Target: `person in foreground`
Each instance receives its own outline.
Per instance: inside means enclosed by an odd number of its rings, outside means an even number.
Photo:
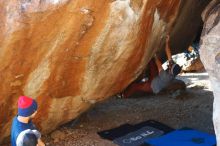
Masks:
[[[147,77],[143,77],[143,74],[142,76],[142,80],[137,82],[134,82],[130,85],[128,87],[125,91],[120,94],[120,97],[125,98],[126,98],[139,91],[142,91],[146,93],[152,93],[157,94],[163,90],[167,88],[174,90],[175,90],[184,86],[185,89],[185,83],[174,78],[181,72],[181,67],[172,60],[171,51],[170,52],[169,41],[169,36],[167,36],[166,41],[166,46],[165,50],[168,60],[168,69],[166,70],[165,71],[162,67],[162,63],[159,58],[155,55],[154,59],[151,60],[148,65],[149,73]]]
[[[13,119],[11,130],[11,145],[14,146],[45,146],[45,145],[41,139],[41,135],[39,131],[37,130],[35,126],[32,122],[32,120],[35,116],[37,113],[37,106],[38,108],[37,102],[33,99],[29,97],[25,96],[20,96],[18,100],[18,114]]]

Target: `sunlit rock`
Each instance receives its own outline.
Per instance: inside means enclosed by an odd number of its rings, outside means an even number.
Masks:
[[[220,144],[220,42],[220,1],[218,0],[214,0],[207,6],[206,10],[203,13],[204,26],[201,39],[201,59],[206,69],[209,74],[209,76],[213,90],[214,94],[213,115],[213,119],[215,131],[217,138],[217,145],[219,146]]]
[[[180,7],[180,0],[163,0],[161,1],[149,0],[55,0],[0,0],[0,7],[0,83],[0,142],[10,134],[11,119],[17,114],[17,100],[20,95],[26,95],[35,98],[39,104],[39,110],[37,116],[34,121],[43,133],[49,132],[58,126],[75,118],[83,112],[87,110],[93,104],[119,92],[123,89],[140,74],[155,52],[163,48],[164,36],[171,30],[173,37],[176,30],[171,29],[175,26],[179,26],[184,25],[184,21],[182,23],[175,23],[176,18],[180,19],[180,17],[187,18],[193,14],[180,15],[185,9],[190,10],[191,6],[188,1],[186,7]],[[188,42],[193,39],[187,37]],[[194,17],[196,17],[201,14],[195,14]],[[181,5],[184,6],[185,0]]]

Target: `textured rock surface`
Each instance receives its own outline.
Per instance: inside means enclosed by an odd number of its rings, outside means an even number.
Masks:
[[[217,140],[218,146],[220,145],[220,42],[220,1],[218,0],[213,0],[203,13],[203,18],[205,23],[204,26],[201,41],[201,58],[204,65],[209,74],[211,82],[212,87],[214,92],[214,96],[213,115],[213,119],[215,130],[217,136]]]
[[[184,71],[189,72],[201,72],[205,70],[200,58],[196,58],[198,59],[193,60],[191,63]]]
[[[171,37],[171,48],[173,48],[172,52],[175,54],[186,50],[193,42],[196,38],[197,37],[199,38],[198,34],[202,31],[203,22],[201,18],[201,14],[205,8],[209,3],[212,0],[184,0],[182,1],[181,2],[180,9],[176,20],[175,21],[173,28],[172,26]]]
[[[178,14],[180,2],[179,0],[115,0],[94,0],[90,1],[86,0],[10,0],[1,0],[0,5],[0,81],[0,142],[9,135],[12,117],[16,115],[17,109],[16,101],[19,95],[26,95],[37,99],[40,106],[38,114],[34,122],[44,132],[49,132],[61,124],[73,119],[86,110],[93,104],[106,98],[120,91],[136,78],[146,65],[152,56],[163,45],[163,39],[167,32],[172,26]],[[188,18],[188,12],[186,16],[180,16]]]

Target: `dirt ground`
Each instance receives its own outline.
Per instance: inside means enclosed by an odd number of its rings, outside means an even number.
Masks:
[[[179,78],[185,81],[187,85],[186,91],[177,92],[171,93],[165,93],[158,95],[146,95],[140,94],[128,99],[121,99],[113,97],[106,101],[98,104],[89,111],[84,114],[76,120],[64,125],[55,131],[51,134],[44,136],[43,139],[48,146],[112,146],[116,145],[110,141],[104,140],[100,138],[97,134],[98,131],[104,130],[116,127],[123,124],[128,123],[133,124],[152,119],[161,122],[170,126],[170,127],[177,128],[188,127],[211,133],[214,133],[212,122],[212,110],[213,94],[211,91],[207,73],[188,73],[186,74],[182,74]]]

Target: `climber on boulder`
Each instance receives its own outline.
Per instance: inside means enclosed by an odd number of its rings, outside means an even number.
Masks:
[[[37,112],[37,102],[33,99],[29,97],[24,96],[20,96],[18,100],[18,115],[14,117],[12,124],[11,131],[11,145],[14,146],[30,146],[34,145],[41,146],[45,146],[41,139],[41,135],[39,131],[38,132],[35,126],[32,122],[32,118],[34,118]]]
[[[143,73],[141,76],[142,80],[136,81],[134,82],[125,89],[125,91],[118,96],[126,98],[130,96],[138,91],[142,91],[146,93],[153,93],[157,94],[161,91],[167,88],[174,90],[185,87],[185,83],[174,78],[181,72],[181,67],[172,60],[172,57],[169,45],[169,43],[170,39],[169,34],[166,39],[166,45],[165,50],[168,60],[168,69],[166,70],[163,69],[162,64],[162,63],[156,54],[154,58],[149,62],[147,70],[148,68],[149,70],[148,77],[146,77],[145,72],[147,71],[144,71],[145,78],[144,76],[143,78]]]

